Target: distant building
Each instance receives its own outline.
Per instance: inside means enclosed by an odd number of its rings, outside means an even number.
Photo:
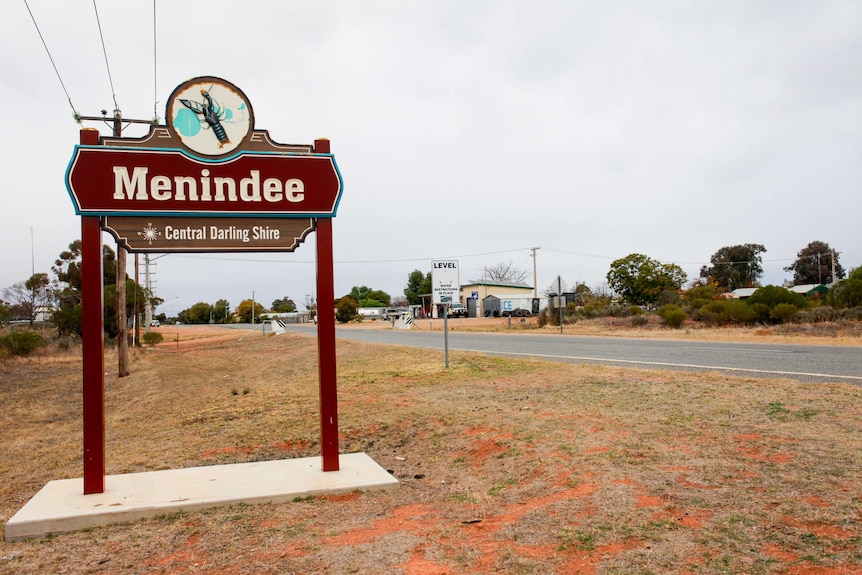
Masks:
[[[460,298],[463,305],[468,308],[468,317],[482,317],[484,313],[482,302],[489,296],[495,296],[499,298],[533,298],[533,287],[523,282],[503,282],[471,280],[468,284],[461,284]]]

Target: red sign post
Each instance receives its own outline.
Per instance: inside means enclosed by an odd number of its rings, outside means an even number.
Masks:
[[[231,244],[219,230],[230,229],[229,241],[250,217],[248,229],[258,228],[267,242],[259,244],[261,251],[292,251],[311,228],[317,231],[317,300],[325,307],[334,300],[332,222],[342,193],[342,180],[327,140],[316,140],[313,146],[273,143],[266,131],[254,129],[251,105],[239,89],[219,78],[203,77],[187,81],[174,90],[167,107],[166,126],[153,126],[148,135],[141,139],[101,138],[97,130],[83,129],[66,174],[67,190],[82,221],[83,405],[84,494],[105,492],[105,403],[102,261],[101,231],[108,228],[112,233],[138,225],[142,216],[170,223],[172,229],[201,229],[199,235],[188,231],[186,240],[209,239],[218,243],[174,243],[169,248],[152,223],[142,230],[150,236],[135,246],[137,252],[186,251],[254,251],[255,245]],[[322,471],[339,470],[335,321],[333,313],[321,313],[318,319],[318,337]],[[311,223],[283,227],[263,218],[303,218]],[[205,219],[215,216],[224,226]],[[114,225],[105,227],[108,217]]]

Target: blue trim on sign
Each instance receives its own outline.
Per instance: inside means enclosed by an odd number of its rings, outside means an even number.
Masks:
[[[323,156],[328,156],[330,157],[337,176],[339,189],[338,190],[336,201],[333,207],[331,217],[334,217],[337,213],[338,209],[342,196],[344,185],[342,176],[334,155],[335,154],[317,154]]]
[[[174,154],[178,153],[190,159],[190,160],[208,164],[220,164],[232,162],[242,156],[320,157],[335,157],[330,153],[326,153],[262,151],[251,150],[249,151],[239,151],[229,156],[221,158],[208,158],[195,155],[182,148],[145,147],[127,146],[93,145],[85,145],[77,144],[75,148],[118,151],[127,152],[164,152]]]
[[[70,180],[71,171],[73,165],[77,159],[78,155],[78,149],[82,146],[76,145],[72,156],[67,167],[64,178],[67,193],[72,201],[76,215],[81,215],[80,208],[72,191]],[[87,147],[93,147],[92,145]]]

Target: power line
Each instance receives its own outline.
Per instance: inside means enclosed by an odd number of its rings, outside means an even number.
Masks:
[[[93,4],[95,13],[102,46],[110,85],[114,104],[115,113],[119,111],[119,107],[117,101],[110,68],[103,34],[96,2],[96,0],[93,0]]]
[[[335,261],[334,263],[345,265],[346,264],[377,264],[394,263],[417,262],[426,262],[437,259],[467,258],[516,252],[532,249],[530,248],[520,248],[514,249],[480,253],[430,257],[377,260],[349,260]],[[284,260],[262,259],[251,259],[243,257],[210,257],[191,254],[171,254],[175,257],[180,258],[225,261],[238,261],[256,263],[279,263],[302,264],[314,264],[315,260]]]
[[[75,109],[70,97],[67,89],[62,79],[48,47],[34,16],[26,0],[24,0],[25,5],[33,23],[42,42],[53,68],[57,77],[66,96],[74,115],[76,122],[80,117],[80,116]]]
[[[154,115],[153,122],[155,124],[159,123],[158,106],[157,72],[157,23],[156,4],[156,0],[153,0],[153,71],[154,93],[154,106],[153,111]]]

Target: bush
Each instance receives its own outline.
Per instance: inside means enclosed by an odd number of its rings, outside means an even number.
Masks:
[[[657,313],[668,326],[672,328],[677,329],[681,327],[688,315],[679,307],[671,304],[662,306],[657,312]]]
[[[846,279],[831,287],[830,296],[833,302],[836,307],[851,308],[862,305],[862,279]],[[862,268],[856,268],[861,270]]]
[[[149,332],[145,333],[141,336],[141,340],[148,345],[155,345],[162,342],[164,338],[162,334],[154,331]]]
[[[837,321],[843,317],[844,313],[830,306],[819,306],[805,311],[799,311],[794,319],[800,323],[816,323]]]
[[[771,310],[777,305],[783,303],[795,305],[799,309],[803,309],[809,307],[807,299],[803,295],[790,291],[784,287],[778,286],[769,285],[758,288],[747,301],[748,305],[762,304],[767,306]]]
[[[336,305],[336,311],[335,315],[336,319],[339,323],[347,323],[355,319],[358,315],[358,305],[355,299],[350,296],[343,296]]]
[[[787,323],[796,315],[798,310],[795,305],[787,303],[780,303],[775,306],[771,312],[770,316],[782,323]]]
[[[637,327],[642,326],[647,324],[649,320],[648,320],[647,316],[642,314],[640,314],[631,316],[631,322],[633,326]]]
[[[14,331],[0,338],[0,346],[6,350],[12,355],[17,356],[25,356],[30,354],[37,349],[46,345],[48,343],[38,333],[31,331]]]

